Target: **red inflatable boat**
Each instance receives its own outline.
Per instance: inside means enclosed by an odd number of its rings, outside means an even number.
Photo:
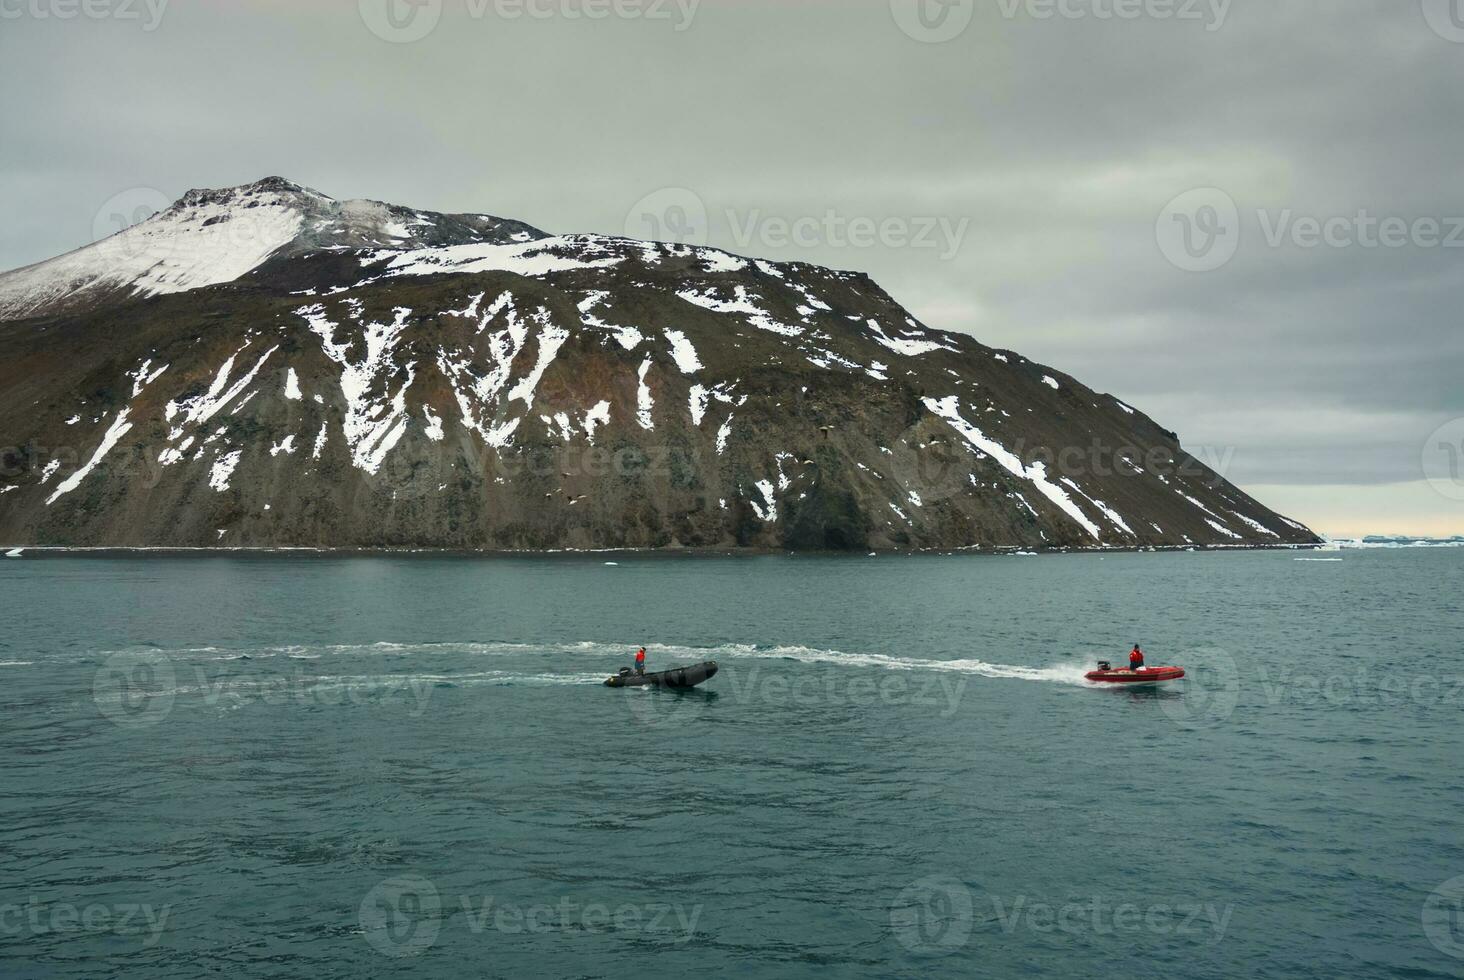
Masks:
[[[1124,669],[1100,669],[1091,671],[1085,674],[1086,680],[1101,683],[1124,685],[1145,685],[1180,679],[1186,675],[1184,669],[1176,666],[1156,666],[1141,668],[1137,670]]]

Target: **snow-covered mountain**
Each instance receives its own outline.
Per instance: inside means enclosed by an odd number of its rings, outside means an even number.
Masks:
[[[404,249],[457,244],[523,242],[546,236],[530,226],[485,215],[443,215],[364,200],[339,201],[276,176],[236,188],[190,191],[165,211],[100,241],[45,261],[0,276],[0,320],[79,309],[115,298],[167,294],[234,281],[277,254],[297,254],[318,249],[394,248]]]
[[[1311,531],[1265,508],[1183,451],[1175,437],[1141,413],[1054,370],[919,323],[865,276],[796,263],[769,263],[706,248],[592,235],[550,236],[522,223],[483,215],[441,215],[372,202],[340,201],[276,178],[235,189],[190,192],[168,210],[96,245],[1,276],[0,385],[0,533],[11,545],[440,547],[482,549],[653,547],[932,548],[1231,546],[1315,543]]]

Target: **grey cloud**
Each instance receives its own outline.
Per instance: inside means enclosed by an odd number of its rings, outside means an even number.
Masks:
[[[1417,480],[1416,448],[1440,420],[1464,414],[1464,347],[1457,321],[1464,297],[1464,249],[1269,248],[1255,224],[1255,209],[1309,216],[1463,216],[1464,48],[1431,32],[1416,2],[1233,3],[1216,31],[1191,21],[1003,18],[998,0],[977,0],[974,22],[954,40],[925,45],[900,32],[885,0],[793,4],[702,0],[686,30],[648,19],[474,18],[466,0],[446,0],[438,28],[418,43],[390,44],[368,31],[353,0],[311,5],[260,0],[228,6],[170,4],[156,32],[121,22],[7,20],[0,27],[0,77],[26,94],[0,108],[1,267],[36,261],[88,241],[97,207],[118,191],[141,185],[176,194],[280,173],[338,196],[367,196],[433,209],[495,212],[558,231],[624,232],[631,205],[659,188],[690,187],[708,210],[712,243],[750,253],[865,270],[930,325],[959,329],[1054,365],[1148,410],[1188,440],[1238,446],[1235,477],[1260,484]],[[953,258],[927,248],[780,245],[759,236],[742,246],[734,229],[752,214],[792,221],[833,211],[842,218],[970,220]],[[1224,188],[1242,212],[1241,247],[1222,269],[1197,274],[1173,268],[1155,244],[1155,218],[1174,195],[1201,185]]]

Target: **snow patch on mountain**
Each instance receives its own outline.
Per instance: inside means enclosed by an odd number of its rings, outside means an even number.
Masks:
[[[958,396],[951,395],[941,399],[926,397],[921,400],[931,412],[944,419],[975,448],[987,454],[1012,474],[1031,483],[1045,496],[1088,532],[1096,540],[1101,540],[1099,529],[1081,510],[1066,492],[1047,478],[1045,463],[1039,460],[1027,465],[1016,455],[983,433],[980,429],[966,421],[960,414]]]

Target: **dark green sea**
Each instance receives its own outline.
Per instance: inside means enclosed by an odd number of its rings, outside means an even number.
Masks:
[[[418,557],[21,557],[0,565],[0,977],[933,977],[1461,977],[1464,965],[1464,549],[1366,551],[927,557],[668,558],[630,555],[497,559]],[[691,693],[609,689],[599,684],[643,643],[654,668],[713,659],[721,673]],[[1137,640],[1155,664],[1182,664],[1191,676],[1171,689],[1098,690],[1080,677],[1100,656],[1119,661]]]

